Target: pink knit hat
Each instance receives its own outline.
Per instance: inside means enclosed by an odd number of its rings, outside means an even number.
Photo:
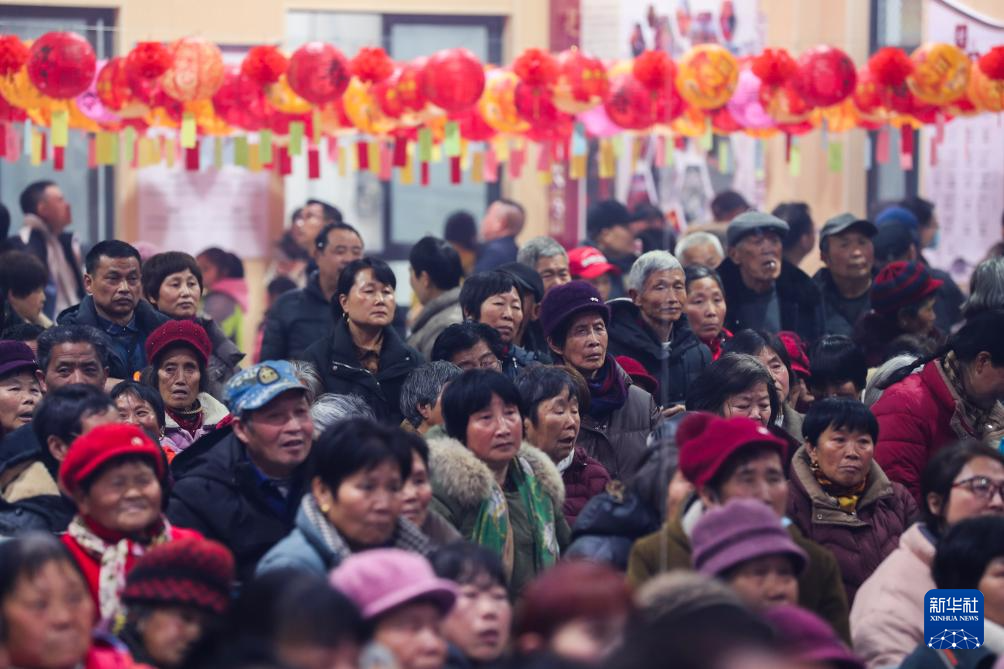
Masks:
[[[808,563],[808,556],[793,540],[773,510],[764,502],[754,499],[734,499],[722,506],[707,510],[694,527],[691,536],[693,566],[696,571],[708,576],[718,576],[746,561],[777,554],[782,554],[792,559],[797,573],[803,572]]]
[[[421,600],[430,601],[441,609],[445,616],[452,608],[458,595],[455,583],[437,577],[426,559],[420,555],[398,549],[374,549],[351,555],[329,575],[331,584],[355,602],[366,620],[371,620],[401,605]]]

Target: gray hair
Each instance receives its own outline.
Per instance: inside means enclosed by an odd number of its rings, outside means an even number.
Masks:
[[[313,404],[316,398],[320,396],[324,389],[319,373],[315,366],[308,362],[300,360],[289,360],[293,367],[293,373],[300,382],[306,389],[306,397],[308,404]]]
[[[674,253],[676,257],[683,257],[683,255],[688,249],[706,244],[710,244],[721,257],[725,256],[724,250],[718,237],[710,232],[698,231],[683,236],[678,242],[675,248]]]
[[[520,248],[517,257],[517,262],[528,266],[535,269],[540,259],[558,256],[565,256],[567,259],[567,252],[559,243],[550,237],[540,236],[529,240]]]
[[[671,270],[683,270],[682,266],[675,256],[667,251],[659,250],[654,250],[643,254],[634,262],[625,280],[625,288],[641,292],[648,277],[655,272]]]
[[[970,295],[962,307],[962,315],[968,319],[984,311],[1004,308],[1004,257],[994,257],[983,261],[977,266],[972,275],[970,286]]]
[[[344,395],[331,393],[324,393],[317,397],[310,409],[311,418],[314,424],[314,438],[319,437],[326,429],[343,420],[351,418],[363,418],[376,421],[376,417],[372,409],[363,398],[357,395],[349,394]]]
[[[435,405],[445,385],[463,373],[459,367],[447,361],[434,361],[423,365],[413,370],[406,379],[402,387],[400,397],[400,409],[403,415],[413,426],[418,427],[424,419],[418,409],[420,405]]]
[[[67,325],[57,325],[47,329],[38,336],[37,343],[37,359],[43,375],[46,371],[51,360],[52,349],[57,345],[82,343],[91,344],[100,363],[106,370],[111,364],[111,341],[103,332],[93,326],[81,324],[69,324]]]
[[[902,368],[912,365],[918,360],[917,356],[905,353],[894,356],[875,369],[871,376],[868,380],[863,395],[863,402],[870,408],[880,399],[884,391],[884,385],[893,374]],[[919,367],[912,373],[919,373],[923,368]]]

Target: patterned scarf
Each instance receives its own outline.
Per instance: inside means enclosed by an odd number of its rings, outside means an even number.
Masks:
[[[534,539],[534,551],[533,558],[535,569],[539,572],[556,563],[559,550],[555,533],[555,522],[553,506],[534,475],[528,462],[517,455],[509,469],[508,476],[515,486],[533,527]],[[508,506],[503,488],[493,481],[491,495],[482,504],[473,532],[472,541],[498,554],[502,559],[507,581],[513,576],[515,553],[513,531],[510,523]]]
[[[306,494],[301,502],[301,506],[308,520],[320,536],[326,547],[330,549],[335,557],[334,563],[326,566],[332,568],[352,554],[352,550],[344,539],[320,509],[313,494]],[[432,551],[431,543],[418,527],[403,517],[399,517],[396,530],[391,540],[391,545],[396,548],[426,556]]]
[[[623,377],[620,373],[613,358],[608,355],[604,364],[595,377],[587,380],[590,393],[590,399],[588,412],[589,416],[598,422],[603,422],[615,411],[623,407],[627,399],[628,387]]]
[[[953,350],[947,354],[938,364],[949,387],[957,402],[957,408],[968,427],[975,431],[975,434],[963,433],[956,429],[957,436],[961,438],[974,437],[981,439],[990,433],[998,431],[1001,427],[993,416],[993,409],[988,411],[981,409],[973,404],[966,393],[958,360]]]
[[[110,543],[96,534],[82,517],[78,513],[69,526],[68,533],[85,551],[100,562],[98,586],[99,606],[102,621],[111,621],[119,611],[119,597],[125,585],[126,577],[126,564],[129,556],[141,557],[149,548],[170,541],[171,537],[171,525],[163,515],[160,520],[146,535],[146,541],[139,541],[123,536],[114,543]]]
[[[850,487],[842,486],[831,481],[824,475],[816,461],[810,460],[810,468],[815,478],[825,493],[833,497],[837,500],[840,509],[848,513],[853,513],[856,509],[861,496],[866,489],[867,477],[857,485]]]

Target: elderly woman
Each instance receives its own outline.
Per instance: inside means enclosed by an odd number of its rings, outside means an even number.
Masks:
[[[164,403],[158,391],[147,385],[134,381],[126,380],[115,385],[110,394],[118,412],[120,422],[135,425],[145,431],[149,437],[164,446],[168,446],[165,451],[170,459],[173,455],[174,451],[170,449],[170,444],[163,443],[166,424],[166,412]]]
[[[791,467],[787,515],[806,537],[831,550],[838,560],[848,601],[851,605],[858,588],[895,547],[898,538],[912,523],[918,512],[916,502],[902,485],[890,481],[873,458],[875,442],[878,436],[878,423],[868,408],[855,399],[828,398],[816,402],[807,414],[803,425],[805,444],[795,453]]]
[[[994,257],[981,262],[973,272],[970,281],[970,292],[968,298],[962,307],[962,314],[966,319],[971,318],[984,311],[1004,308],[1004,257]]]
[[[726,418],[741,416],[756,420],[766,427],[775,425],[781,406],[774,378],[763,364],[751,355],[735,353],[727,353],[711,364],[695,383],[688,398],[687,409],[691,411],[704,411]]]
[[[300,503],[294,530],[267,553],[258,564],[257,574],[280,568],[308,569],[323,574],[337,566],[351,554],[375,548],[391,546],[426,554],[431,548],[427,538],[409,521],[401,517],[401,489],[411,472],[412,456],[410,445],[418,437],[362,419],[347,419],[338,423],[321,435],[312,448],[313,469],[309,492]]]
[[[609,350],[613,356],[628,356],[639,362],[659,380],[658,404],[664,407],[685,402],[689,386],[711,361],[711,353],[690,328],[685,310],[688,300],[684,270],[675,257],[668,252],[656,250],[644,254],[635,261],[625,281],[629,297],[610,301]]]
[[[722,344],[733,336],[724,326],[727,308],[724,296],[724,286],[716,271],[702,265],[693,265],[685,268],[686,289],[687,297],[685,312],[692,330],[704,345],[708,347],[713,360],[717,360],[723,353]]]
[[[144,296],[156,309],[175,320],[191,320],[204,328],[211,342],[211,352],[207,365],[207,392],[222,401],[224,384],[237,370],[244,355],[228,337],[217,322],[199,310],[204,291],[203,276],[196,259],[187,253],[171,251],[151,256],[142,266],[142,284]]]
[[[464,538],[494,551],[503,559],[509,591],[515,595],[534,577],[557,562],[560,547],[567,543],[568,528],[561,513],[565,490],[557,469],[546,455],[523,441],[523,422],[520,410],[520,396],[511,380],[499,372],[484,370],[467,371],[447,387],[442,400],[447,438],[429,440],[433,495],[432,507],[457,529]]]
[[[154,548],[139,559],[127,578],[122,600],[126,612],[125,619],[117,635],[126,645],[136,661],[162,669],[174,669],[183,665],[201,639],[218,629],[229,606],[235,571],[234,560],[228,549],[217,542],[204,539],[190,539],[173,542]]]
[[[1004,514],[1004,500],[999,493],[1004,485],[1004,456],[996,449],[973,442],[966,442],[938,452],[926,466],[921,483],[922,500],[921,520],[902,534],[898,545],[859,588],[850,616],[853,647],[871,668],[897,666],[924,638],[924,593],[937,587],[930,573],[939,540],[951,527],[968,518]]]
[[[458,531],[438,513],[430,508],[433,496],[433,492],[429,469],[430,450],[424,439],[409,438],[412,451],[412,464],[411,471],[401,490],[401,515],[418,527],[434,546],[445,546],[463,540]],[[441,436],[445,436],[444,430]]]
[[[355,602],[372,631],[373,640],[393,655],[385,664],[403,669],[441,669],[447,657],[447,642],[444,636],[443,623],[453,608],[457,598],[457,589],[453,582],[437,577],[425,557],[394,549],[380,549],[365,555],[352,556],[331,574],[330,582]]]
[[[1004,417],[1000,402],[1004,397],[1004,336],[1004,310],[983,312],[970,320],[938,351],[901,368],[887,380],[883,396],[871,407],[880,425],[880,435],[875,452],[876,459],[890,478],[905,485],[920,503],[919,479],[926,463],[936,452],[962,438],[980,439],[996,447],[1004,431]],[[920,374],[911,373],[921,367]]]
[[[164,485],[167,479],[167,464],[161,449],[138,428],[132,425],[109,424],[99,426],[74,441],[61,464],[59,472],[59,485],[76,504],[77,512],[62,540],[80,567],[102,620],[108,620],[119,612],[119,599],[128,573],[148,548],[174,540],[202,537],[195,531],[172,527],[163,514]]]
[[[91,637],[96,608],[87,593],[88,587],[78,566],[59,540],[47,534],[32,533],[0,543],[0,624],[3,630],[3,651],[5,666],[15,666],[27,669],[45,669],[127,667],[134,665],[127,654],[108,643]]]
[[[540,320],[552,351],[559,361],[579,372],[586,380],[590,395],[588,411],[583,417],[579,442],[587,454],[599,461],[616,480],[629,481],[636,473],[647,450],[647,438],[661,418],[652,395],[634,384],[608,351],[610,311],[593,286],[582,281],[573,281],[548,292],[541,305]]]
[[[935,299],[944,281],[933,278],[923,263],[896,261],[885,266],[873,280],[870,296],[872,308],[855,323],[853,338],[864,350],[869,367],[879,366],[892,352],[889,347],[901,335],[914,335],[938,341],[943,337],[935,325]]]
[[[432,360],[449,362],[465,371],[472,369],[489,369],[502,371],[503,346],[497,332],[485,324],[467,321],[463,323],[451,325],[442,332],[434,344],[432,352]]]
[[[41,380],[42,376],[31,350],[26,343],[12,341],[0,341],[0,434],[5,435],[31,422],[34,411],[42,399]]]
[[[311,418],[314,424],[314,439],[318,438],[330,427],[343,420],[351,418],[361,418],[376,422],[376,418],[370,406],[360,397],[356,395],[338,395],[330,393],[323,393],[311,404],[310,411]]]
[[[442,425],[441,396],[447,384],[461,375],[463,371],[457,366],[445,361],[434,361],[415,369],[407,378],[401,392],[401,411],[405,418],[401,426],[403,429],[425,435],[434,427]]]
[[[206,391],[208,380],[207,366],[211,350],[211,343],[205,330],[192,320],[171,320],[159,327],[147,338],[145,350],[150,366],[144,373],[144,381],[160,393],[166,411],[164,437],[166,449],[172,452],[171,458],[186,449],[196,440],[220,426],[229,424],[230,414],[226,407]]]
[[[577,517],[590,498],[604,491],[610,480],[610,475],[601,463],[587,455],[582,447],[576,445],[581,423],[580,412],[588,408],[588,390],[580,374],[566,368],[543,366],[536,366],[523,371],[517,379],[517,386],[522,401],[521,412],[524,417],[524,431],[527,441],[550,457],[561,473],[566,492],[563,511],[569,526],[573,526]]]
[[[304,353],[304,360],[313,364],[321,376],[325,392],[359,395],[367,401],[380,421],[395,424],[401,423],[400,402],[401,388],[408,374],[423,363],[422,355],[407,345],[392,326],[396,304],[395,294],[396,278],[389,266],[381,260],[365,258],[351,262],[341,273],[333,302],[340,310],[331,334],[311,345]]]
[[[531,317],[523,312],[523,304],[516,279],[512,274],[499,270],[477,273],[465,281],[461,289],[459,300],[465,320],[484,324],[496,331],[502,346],[498,352],[503,372],[513,380],[519,370],[535,361],[534,355],[517,345],[518,335],[522,330],[524,319]]]
[[[784,429],[796,442],[802,439],[802,415],[798,413],[792,405],[790,399],[798,387],[798,383],[793,372],[788,350],[783,341],[778,335],[750,330],[741,330],[725,344],[725,352],[751,355],[759,360],[772,376],[781,406],[773,424]]]

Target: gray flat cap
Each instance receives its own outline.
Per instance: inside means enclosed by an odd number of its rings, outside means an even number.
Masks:
[[[840,234],[852,228],[856,228],[868,237],[873,238],[878,232],[878,228],[871,222],[865,219],[861,219],[848,212],[845,212],[827,220],[820,232],[819,237],[820,249],[823,249],[823,240],[834,235]]]
[[[726,232],[728,247],[734,246],[746,236],[762,230],[774,231],[783,239],[789,231],[788,223],[777,217],[760,211],[748,211],[736,216],[729,224]]]

